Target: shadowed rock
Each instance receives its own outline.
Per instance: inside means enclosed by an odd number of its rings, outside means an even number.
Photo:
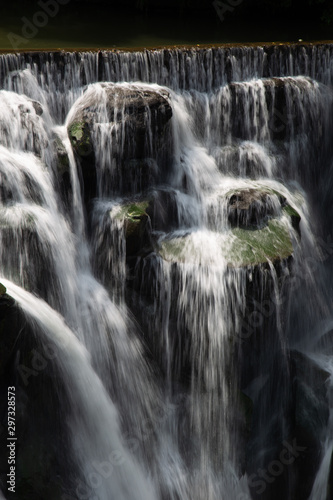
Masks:
[[[74,106],[74,110],[68,124],[68,132],[73,148],[81,163],[85,189],[90,190],[90,197],[94,195],[97,179],[102,190],[106,192],[134,193],[145,189],[156,180],[157,169],[152,162],[156,162],[162,175],[170,162],[171,127],[169,122],[172,115],[172,109],[168,99],[169,95],[166,91],[153,89],[147,86],[139,85],[125,85],[109,83],[91,85]],[[136,175],[133,169],[137,170]]]

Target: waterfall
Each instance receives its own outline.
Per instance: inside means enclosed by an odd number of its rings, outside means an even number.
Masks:
[[[140,475],[138,467],[133,464],[120,438],[118,419],[116,410],[109,398],[103,385],[91,366],[88,353],[68,328],[61,317],[45,303],[11,283],[4,280],[2,281],[11,288],[11,294],[22,307],[25,313],[36,322],[36,329],[41,328],[48,341],[55,344],[55,353],[63,371],[62,375],[66,382],[72,407],[70,421],[68,425],[72,429],[73,441],[76,456],[81,463],[82,471],[85,477],[98,477],[91,497],[104,499],[111,498],[154,498],[152,488]],[[104,481],[97,475],[103,467],[109,452],[109,461],[103,475]],[[119,465],[118,470],[110,465]],[[130,476],[132,481],[128,482]]]
[[[0,357],[1,389],[5,400],[8,385],[17,389],[16,499],[49,498],[56,500],[190,500],[327,500],[331,498],[333,449],[331,288],[332,258],[331,228],[333,69],[332,44],[298,44],[196,49],[167,49],[137,52],[32,53],[0,55],[0,331],[4,348]],[[0,488],[7,498],[7,457],[0,461]],[[7,406],[1,405],[1,423],[6,430]],[[4,451],[7,434],[0,434]]]

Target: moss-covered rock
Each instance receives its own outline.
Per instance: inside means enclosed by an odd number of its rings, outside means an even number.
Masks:
[[[251,230],[248,229],[236,228],[232,230],[234,238],[229,252],[228,261],[229,265],[255,265],[269,261],[284,260],[291,256],[293,252],[293,247],[290,235],[288,224],[282,220],[276,219],[271,219],[265,227]]]
[[[288,222],[282,218],[269,220],[265,227],[252,229],[246,228],[234,228],[228,234],[220,235],[218,233],[208,236],[214,238],[215,244],[219,247],[218,254],[215,253],[209,262],[209,239],[205,247],[205,235],[203,235],[202,240],[198,240],[191,234],[162,240],[160,248],[160,254],[163,259],[172,262],[195,262],[199,264],[207,264],[212,263],[217,256],[229,266],[233,267],[254,266],[269,262],[280,261],[289,258],[293,252],[293,247]]]
[[[124,224],[126,244],[126,254],[127,258],[146,254],[152,251],[151,230],[150,219],[146,211],[150,201],[138,201],[122,206],[116,216],[124,220]]]
[[[228,194],[228,219],[231,226],[234,239],[231,243],[228,254],[233,258],[226,257],[231,266],[233,261],[237,265],[254,265],[268,261],[284,260],[291,256],[293,252],[292,240],[290,230],[290,224],[300,234],[299,226],[301,218],[297,211],[287,201],[286,197],[280,193],[269,188],[243,188]]]
[[[293,228],[297,231],[300,236],[300,223],[301,219],[300,215],[291,205],[287,204],[285,204],[285,206],[283,208],[283,212],[289,217],[290,217]]]
[[[68,125],[67,129],[68,135],[75,153],[78,158],[78,162],[81,168],[82,173],[84,197],[87,207],[91,198],[96,196],[97,177],[95,161],[95,155],[91,135],[91,128],[92,124],[88,124],[83,118],[79,119],[77,118]]]
[[[118,212],[118,217],[123,218],[127,221],[134,222],[132,223],[137,223],[142,217],[147,215],[146,210],[149,204],[149,201],[138,201],[122,206],[120,209],[119,214]]]
[[[226,194],[228,219],[231,229],[223,232],[215,232],[213,226],[210,232],[198,237],[198,233],[191,233],[176,235],[172,234],[161,240],[160,253],[163,259],[174,262],[194,261],[198,263],[208,263],[210,248],[215,244],[218,254],[212,255],[211,262],[217,256],[228,265],[233,267],[254,266],[269,261],[273,262],[287,259],[293,254],[293,247],[291,231],[291,226],[299,231],[300,217],[296,210],[288,204],[285,197],[269,188],[263,189],[242,188],[237,190],[231,191]]]
[[[68,127],[68,134],[72,145],[77,154],[81,157],[87,156],[91,154],[93,149],[92,145],[92,141],[89,128],[88,123],[83,120],[79,121],[75,121],[71,123]]]

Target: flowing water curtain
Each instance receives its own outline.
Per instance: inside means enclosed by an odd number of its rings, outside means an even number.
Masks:
[[[131,472],[122,469],[113,485],[97,479],[80,440],[86,432],[91,442],[93,462],[105,463],[113,446],[93,430],[94,411],[79,397],[69,433],[78,469],[86,476],[86,485],[102,499],[113,493],[127,500],[138,497],[185,498],[248,498],[260,488],[267,499],[310,494],[315,473],[307,473],[310,455],[324,456],[311,494],[324,499],[329,474],[330,432],[324,416],[320,421],[321,436],[328,436],[324,447],[308,423],[308,415],[316,422],[309,397],[330,368],[319,373],[308,357],[306,340],[311,339],[321,317],[330,315],[321,275],[328,267],[313,232],[318,222],[312,214],[313,204],[322,201],[313,191],[321,171],[320,188],[323,193],[330,155],[331,46],[313,46],[168,50],[139,53],[57,54],[2,56],[0,73],[7,92],[2,91],[3,108],[1,208],[4,214],[2,260],[5,275],[47,300],[73,328],[81,344],[71,343],[79,374],[101,394],[103,429],[112,429],[112,437],[123,440],[142,465],[129,459]],[[72,339],[61,318],[6,282],[24,308],[32,302],[45,316],[35,318],[45,334],[58,333],[45,325],[47,314]],[[283,451],[297,453],[285,439],[306,449],[305,458],[288,467],[278,459]],[[83,358],[74,354],[83,343],[90,353],[92,369],[82,370]],[[76,378],[66,357],[61,365],[62,378]],[[323,416],[329,414],[325,390],[317,390]],[[125,80],[154,81],[168,88],[139,84],[116,84]],[[133,474],[138,477],[140,494],[127,479]],[[142,329],[141,335],[131,319],[129,308]],[[142,477],[149,472],[156,491]],[[241,476],[247,471],[250,491]],[[263,478],[261,470],[275,473]],[[119,426],[111,424],[120,414]],[[12,254],[4,251],[5,246],[15,250]],[[49,270],[47,281],[40,273]],[[29,214],[27,224],[20,216]]]
[[[118,351],[118,362],[122,357],[121,364],[134,367],[133,361],[125,361],[119,350],[123,350],[124,356],[136,356],[141,351],[138,342],[127,338],[121,348],[121,334],[127,336],[126,322],[121,318],[106,294],[90,275],[87,259],[82,256],[78,259],[76,253],[82,254],[82,249],[75,247],[76,237],[81,239],[78,245],[85,247],[83,228],[74,227],[75,235],[70,233],[69,226],[70,221],[66,221],[58,209],[60,202],[58,194],[54,192],[52,167],[56,159],[55,149],[51,149],[53,163],[47,164],[47,158],[43,157],[44,163],[31,153],[12,152],[2,147],[2,163],[4,176],[2,204],[2,273],[44,298],[54,307],[61,311],[68,322],[72,324],[78,337],[89,346],[94,364],[106,379],[105,385],[113,395],[123,399],[124,404],[133,403],[138,390],[131,388],[132,395],[124,396],[123,388],[109,382],[111,358],[105,353],[110,352],[110,338],[115,337],[114,349]],[[6,127],[6,145],[13,149],[28,149],[31,143],[24,142],[24,125],[3,120],[2,124]],[[138,408],[143,401],[146,413],[148,398],[135,404],[137,417],[127,426],[131,429],[138,427],[137,433],[141,436],[140,426],[144,416]],[[76,210],[83,210],[82,204],[73,208],[73,224],[77,221]],[[24,98],[11,93],[13,105],[18,100],[24,102]],[[93,296],[100,308],[92,307],[88,299]],[[114,382],[118,379],[124,368],[117,368],[115,372]],[[139,370],[144,373],[145,369],[138,367],[135,383],[140,379]],[[73,174],[71,180],[75,196],[74,182],[77,176]],[[144,445],[143,439],[139,439],[136,448]],[[27,111],[34,113],[32,105]],[[124,414],[129,413],[128,409],[123,408]],[[96,343],[96,333],[100,337]],[[92,422],[88,416],[88,424]],[[145,380],[149,375],[144,374]],[[95,474],[93,470],[88,474]],[[41,140],[44,134],[40,133]],[[154,397],[155,404],[158,399]]]

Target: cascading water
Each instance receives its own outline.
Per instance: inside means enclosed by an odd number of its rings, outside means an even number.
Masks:
[[[6,295],[0,287],[0,330],[4,347],[0,360],[3,398],[9,386],[16,386],[17,424],[16,492],[7,492],[7,456],[0,459],[0,484],[4,495],[24,499],[88,500],[250,500],[326,500],[331,498],[332,411],[331,258],[333,250],[330,240],[331,201],[333,45],[299,45],[250,48],[179,49],[128,53],[36,54],[0,56],[0,281],[7,289]],[[7,406],[1,406],[2,424],[6,429]],[[4,430],[0,437],[3,451],[7,435]]]

